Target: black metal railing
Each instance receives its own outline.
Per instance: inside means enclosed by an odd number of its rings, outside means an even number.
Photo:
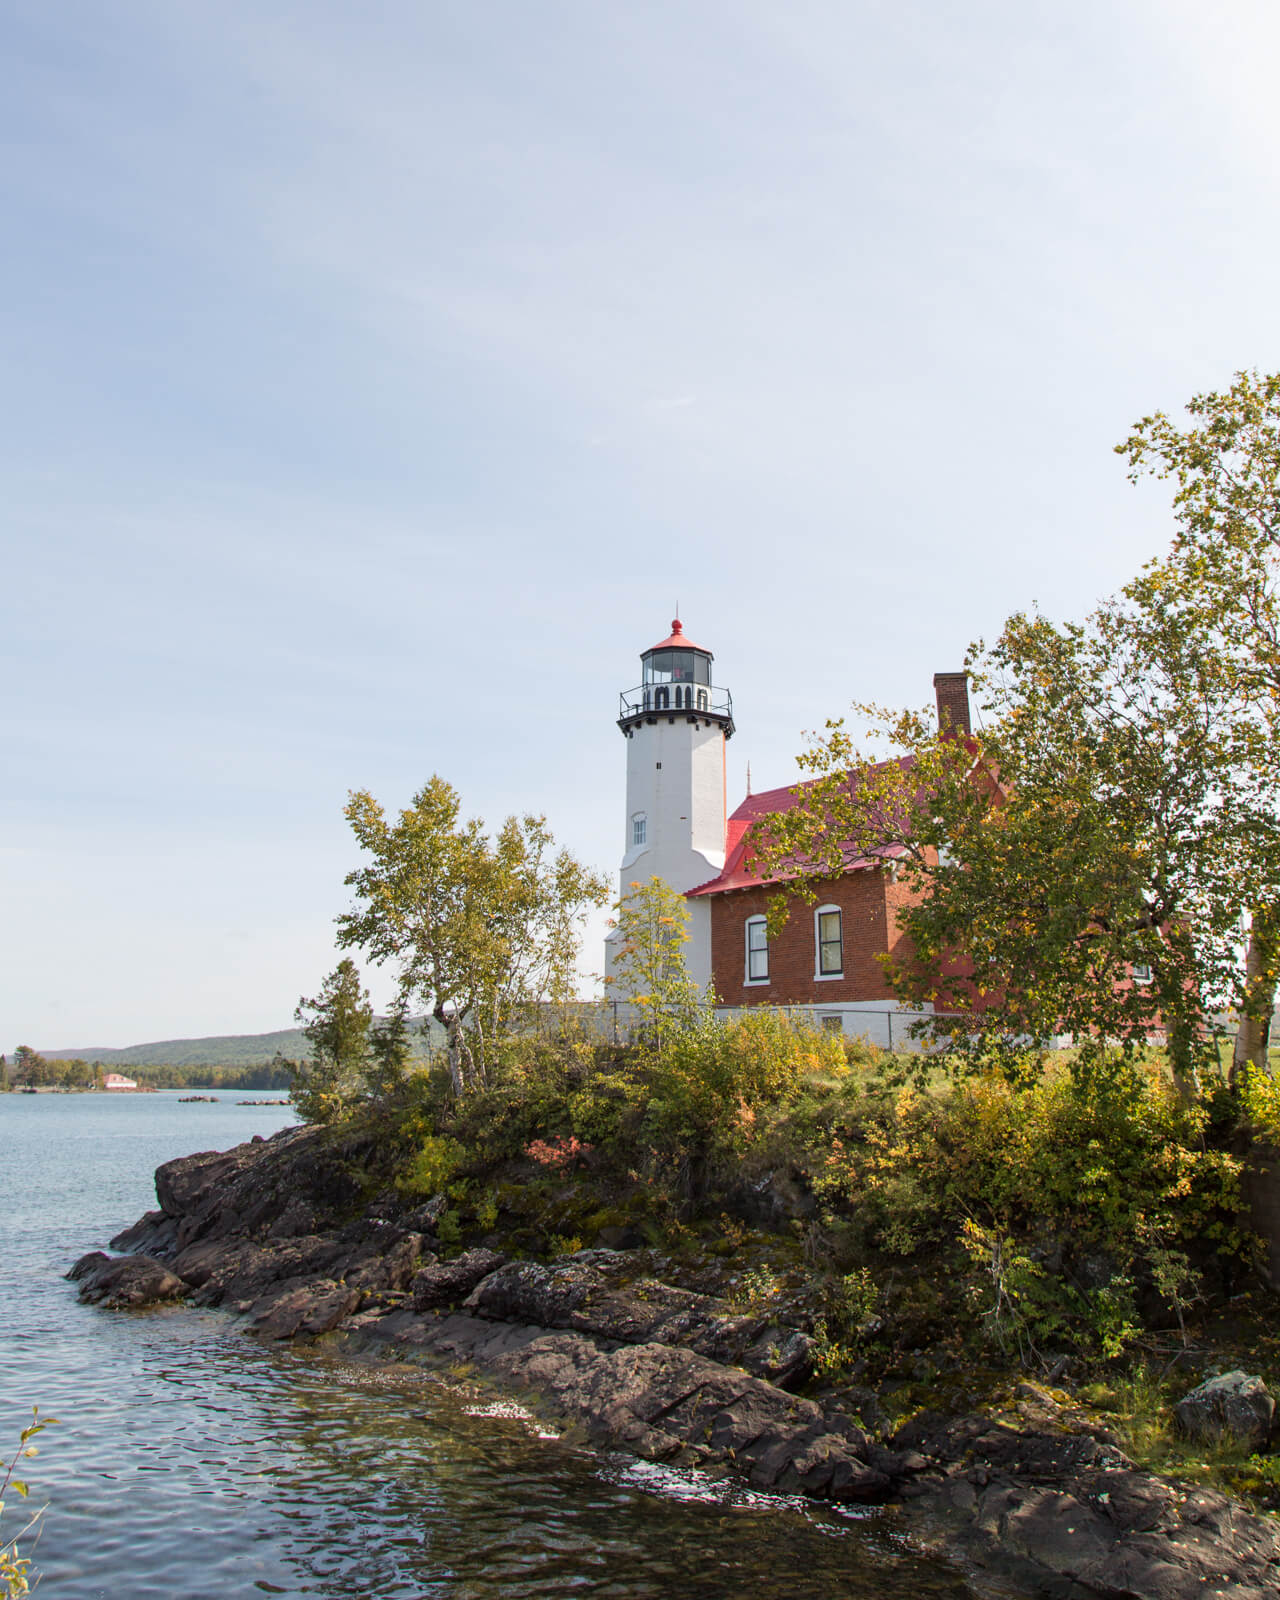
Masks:
[[[668,684],[645,684],[621,693],[619,699],[619,720],[660,712],[677,712],[702,713],[732,720],[732,698],[728,691],[705,685],[672,683]]]

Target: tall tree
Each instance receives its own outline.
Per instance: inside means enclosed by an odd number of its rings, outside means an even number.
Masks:
[[[31,1047],[24,1044],[17,1047],[14,1053],[12,1068],[12,1081],[26,1085],[35,1086],[46,1085],[52,1081],[50,1064],[42,1055]]]
[[[582,922],[588,908],[608,900],[607,883],[555,844],[542,816],[509,817],[492,841],[478,819],[462,819],[460,797],[448,782],[434,775],[393,822],[367,790],[351,794],[345,814],[362,849],[372,860],[346,876],[357,903],[338,918],[339,944],[364,946],[374,961],[394,964],[404,1001],[419,1000],[446,1030],[450,1071],[455,1094],[484,1083],[491,1043],[518,1023],[521,1010],[571,994]]]
[[[369,1036],[373,1010],[354,961],[344,957],[325,979],[317,997],[301,999],[294,1014],[313,1050],[312,1058],[296,1066],[292,1094],[302,1116],[309,1122],[330,1122],[362,1096],[364,1070],[369,1059]]]
[[[1146,419],[1126,447],[1138,470],[1152,461],[1178,479],[1179,532],[1172,549],[1080,624],[1057,625],[1040,614],[1013,616],[991,649],[976,645],[969,658],[988,714],[983,732],[962,740],[938,735],[922,716],[881,719],[910,760],[866,769],[841,725],[833,723],[806,758],[820,779],[799,808],[767,823],[757,841],[773,869],[793,872],[802,893],[815,873],[837,870],[851,852],[908,875],[921,897],[901,918],[908,942],[889,970],[899,996],[937,1009],[928,1029],[964,1058],[1023,1060],[1024,1046],[1066,1031],[1077,1040],[1080,1071],[1098,1071],[1163,1028],[1175,1074],[1188,1095],[1212,1049],[1210,1019],[1230,1002],[1262,1024],[1274,992],[1276,906],[1280,905],[1280,753],[1276,711],[1280,672],[1275,584],[1275,520],[1280,381],[1241,379],[1231,394],[1197,399],[1206,426],[1182,435],[1162,418]],[[1247,975],[1239,963],[1242,917],[1250,912],[1254,930]]]
[[[613,971],[605,981],[617,998],[632,1006],[638,1015],[640,1037],[660,1061],[667,1038],[694,1017],[702,996],[687,968],[684,949],[689,939],[689,916],[685,899],[660,877],[630,884],[631,893],[614,907],[617,935]]]
[[[1253,791],[1259,770],[1280,768],[1280,402],[1280,375],[1241,371],[1227,390],[1196,395],[1186,408],[1190,422],[1182,427],[1160,411],[1142,419],[1116,451],[1127,458],[1133,482],[1147,475],[1173,483],[1177,533],[1167,558],[1151,564],[1132,587],[1151,605],[1175,610],[1206,639],[1231,675],[1255,742],[1250,762],[1232,780]],[[1280,898],[1264,869],[1243,897],[1248,934],[1245,980],[1237,999],[1241,1023],[1236,1042],[1234,1068],[1250,1062],[1266,1071],[1280,951]]]
[[[413,1030],[409,1022],[407,998],[401,993],[396,999],[388,1015],[376,1020],[371,1027],[369,1037],[369,1061],[365,1076],[371,1098],[379,1104],[392,1100],[405,1081],[411,1057],[411,1037]]]

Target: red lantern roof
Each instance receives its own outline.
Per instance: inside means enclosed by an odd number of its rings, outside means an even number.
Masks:
[[[683,635],[682,622],[677,618],[671,622],[672,631],[671,635],[642,654],[648,655],[654,651],[675,648],[692,649],[708,655],[714,654],[703,647],[697,645]]]

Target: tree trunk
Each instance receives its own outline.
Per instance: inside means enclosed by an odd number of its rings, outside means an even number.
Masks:
[[[1200,1078],[1195,1063],[1193,1035],[1184,1019],[1178,1018],[1167,1024],[1166,1031],[1167,1058],[1177,1091],[1184,1106],[1193,1106],[1199,1098],[1201,1090]]]
[[[1265,1073],[1269,1071],[1269,1038],[1277,985],[1277,946],[1280,933],[1280,912],[1273,908],[1256,909],[1252,915],[1246,955],[1245,993],[1233,1053],[1230,1085],[1237,1087],[1244,1066],[1250,1065]]]
[[[438,1004],[433,1011],[433,1016],[446,1030],[446,1055],[454,1098],[460,1100],[465,1088],[462,1065],[464,1045],[461,1036],[460,1020],[456,1014],[447,1013],[443,1004]]]
[[[483,1029],[477,1019],[474,1024],[476,1047],[474,1053],[469,1045],[465,1046],[469,1065],[469,1074],[471,1087],[484,1088],[487,1083],[484,1036]]]

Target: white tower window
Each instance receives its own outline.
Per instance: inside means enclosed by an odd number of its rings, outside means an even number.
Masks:
[[[646,843],[647,823],[647,817],[645,813],[641,812],[633,815],[632,819],[631,838],[632,847],[642,846]]]

